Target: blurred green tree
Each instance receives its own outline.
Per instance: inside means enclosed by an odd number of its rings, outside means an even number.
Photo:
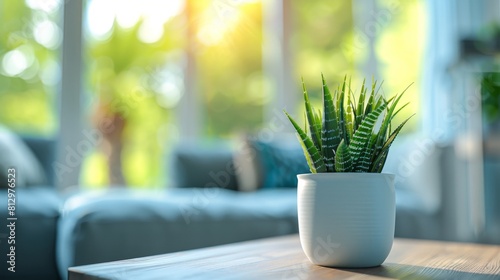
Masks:
[[[59,9],[56,5],[29,6],[23,1],[13,1],[1,0],[0,5],[0,17],[2,21],[0,28],[0,123],[4,124],[20,134],[53,135],[57,130],[56,114],[54,109],[56,93],[56,87],[59,81],[58,48],[61,40],[60,29],[57,24]]]

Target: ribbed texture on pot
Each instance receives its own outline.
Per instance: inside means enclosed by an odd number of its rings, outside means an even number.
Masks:
[[[305,253],[312,262],[319,265],[343,267],[364,267],[380,265],[385,259],[391,248],[394,235],[395,211],[394,175],[373,173],[325,173],[321,174],[307,174],[299,175],[298,194],[298,211],[300,239]]]

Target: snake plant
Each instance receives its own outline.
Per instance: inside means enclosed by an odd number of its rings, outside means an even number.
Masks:
[[[377,85],[377,81],[373,81],[370,89],[365,86],[365,80],[362,84],[358,99],[357,101],[351,88],[351,82],[345,77],[343,81],[332,94],[329,89],[322,74],[323,109],[316,110],[312,107],[303,79],[302,83],[306,124],[303,129],[285,110],[286,115],[295,129],[308,164],[312,173],[337,172],[364,172],[381,173],[389,152],[389,148],[398,134],[411,116],[401,123],[393,130],[391,124],[394,118],[409,102],[398,108],[397,105],[406,90],[399,94],[387,100],[379,93],[380,86]]]

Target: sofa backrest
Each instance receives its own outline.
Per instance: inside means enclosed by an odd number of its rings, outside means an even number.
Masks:
[[[169,187],[184,188],[190,188],[194,187],[198,188],[217,187],[234,190],[238,190],[232,149],[227,143],[213,144],[191,143],[181,143],[175,147],[171,155],[169,175]]]
[[[15,176],[16,187],[45,186],[49,184],[47,176],[52,179],[50,163],[52,160],[48,155],[53,154],[52,144],[48,144],[52,141],[36,140],[32,138],[27,138],[24,142],[22,138],[5,126],[0,125],[0,188],[6,188],[10,185],[7,183],[13,184],[9,181]],[[43,167],[40,159],[44,162]]]
[[[53,169],[51,164],[55,161],[56,147],[56,140],[49,138],[30,137],[26,136],[27,137],[22,137],[23,140],[33,153],[39,161],[42,167],[49,186],[55,186],[55,178]]]

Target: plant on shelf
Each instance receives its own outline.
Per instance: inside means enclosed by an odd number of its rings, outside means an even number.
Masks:
[[[351,82],[345,77],[343,82],[332,94],[329,89],[322,74],[323,100],[323,110],[315,110],[311,104],[304,82],[302,81],[305,110],[306,124],[303,130],[287,112],[285,113],[295,129],[312,173],[337,172],[364,172],[381,173],[391,145],[398,134],[411,116],[393,130],[391,125],[394,118],[409,102],[397,109],[397,105],[406,90],[399,94],[387,100],[379,93],[380,86],[377,90],[377,82],[373,80],[370,92],[364,81],[361,87],[358,100],[356,100],[351,87]]]
[[[295,129],[312,173],[298,175],[297,204],[300,240],[305,254],[314,264],[337,267],[368,267],[380,265],[388,256],[394,239],[395,219],[395,191],[393,174],[381,173],[387,158],[391,145],[411,116],[393,129],[392,124],[394,119],[408,103],[397,107],[405,91],[387,99],[379,93],[380,87],[375,80],[368,89],[363,81],[357,101],[347,76],[332,94],[322,75],[323,93],[323,110],[315,110],[311,104],[305,85],[302,80],[306,123],[303,129],[286,111],[285,113]],[[320,251],[326,241],[334,246],[332,250]]]
[[[481,81],[481,91],[482,105],[486,121],[490,128],[494,128],[499,129],[500,127],[500,76],[499,72],[486,72],[482,74]]]

